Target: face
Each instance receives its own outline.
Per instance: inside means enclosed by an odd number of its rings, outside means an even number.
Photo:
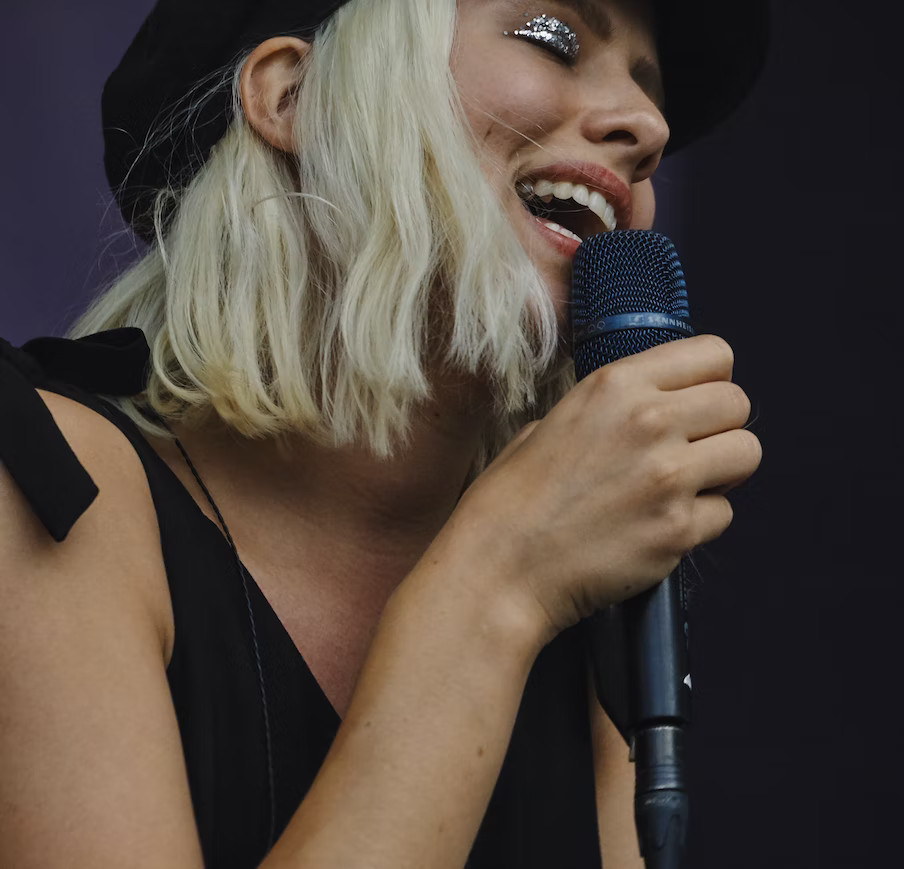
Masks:
[[[647,0],[459,0],[459,20],[451,66],[470,125],[474,132],[484,173],[499,197],[525,249],[547,283],[562,323],[567,315],[572,259],[581,239],[612,228],[651,228],[654,214],[654,196],[650,178],[657,167],[669,135],[661,110],[662,89]]]

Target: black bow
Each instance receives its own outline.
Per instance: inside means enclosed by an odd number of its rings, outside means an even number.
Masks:
[[[96,334],[79,339],[39,338],[26,343],[20,350],[0,338],[0,459],[54,540],[61,542],[98,495],[97,487],[70,447],[36,389],[69,386],[90,393],[114,396],[133,396],[145,389],[149,350],[144,334],[137,328],[124,328]]]

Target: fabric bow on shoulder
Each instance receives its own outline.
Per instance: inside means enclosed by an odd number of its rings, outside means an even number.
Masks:
[[[0,459],[42,523],[57,543],[63,541],[79,517],[87,510],[98,494],[97,487],[70,447],[44,402],[35,390],[42,388],[70,395],[78,391],[94,395],[119,396],[136,395],[144,390],[150,353],[146,338],[139,328],[121,328],[73,340],[53,337],[36,338],[18,349],[0,338]]]

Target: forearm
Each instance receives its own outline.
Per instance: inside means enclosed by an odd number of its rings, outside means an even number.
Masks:
[[[263,867],[337,866],[461,868],[464,864],[498,777],[528,672],[542,643],[537,641],[538,633],[516,609],[483,591],[482,576],[455,575],[455,563],[433,549],[394,595],[382,618],[349,709],[333,747],[307,798]]]

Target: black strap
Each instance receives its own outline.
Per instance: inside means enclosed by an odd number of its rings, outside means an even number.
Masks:
[[[35,388],[68,385],[87,392],[115,396],[135,395],[144,389],[149,350],[144,334],[139,329],[125,328],[96,334],[82,339],[41,338],[28,342],[19,350],[0,338],[0,459],[54,540],[61,542],[98,495],[97,487],[70,447]]]

